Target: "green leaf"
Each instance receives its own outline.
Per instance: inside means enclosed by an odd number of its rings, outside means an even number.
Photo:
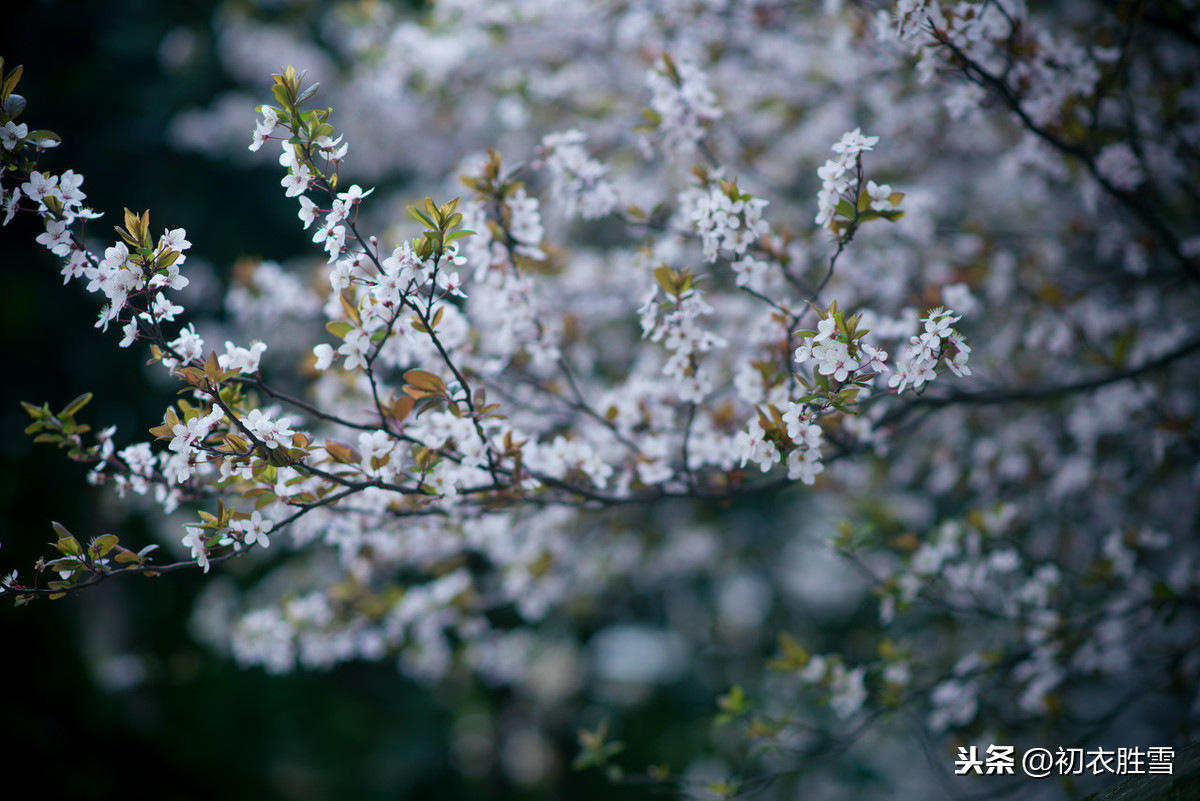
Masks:
[[[769,660],[767,664],[768,669],[779,672],[792,672],[802,669],[807,666],[811,658],[810,652],[802,646],[792,637],[785,633],[779,636],[779,642],[782,653],[780,658]]]
[[[415,206],[408,206],[408,210],[416,219],[424,224],[427,228],[436,229],[437,227],[431,218]]]
[[[361,456],[351,445],[332,440],[327,440],[324,447],[326,451],[335,461],[345,464],[358,464],[361,460]]]
[[[22,114],[27,105],[25,98],[19,94],[13,93],[4,98],[0,105],[0,118],[4,118],[8,121],[14,120]]]
[[[21,405],[30,416],[36,420],[45,420],[51,416],[48,405],[44,404],[41,408],[27,402],[22,401]]]
[[[673,296],[679,294],[681,281],[678,272],[667,265],[663,264],[656,268],[653,273],[656,281],[666,294]]]
[[[734,685],[727,694],[718,697],[718,706],[725,710],[733,712],[741,712],[747,710],[750,705],[748,700],[745,695],[744,690],[740,685]]]
[[[19,65],[11,71],[8,76],[4,78],[3,84],[0,88],[0,99],[6,99],[12,93],[23,74],[23,65]],[[2,63],[0,63],[0,68],[2,68]]]
[[[319,81],[311,85],[302,91],[296,99],[296,104],[299,105],[316,94],[320,86]]]
[[[79,396],[69,403],[60,413],[61,416],[73,416],[85,406],[93,398],[93,394],[89,392]]]
[[[89,550],[95,559],[102,558],[112,551],[117,545],[119,541],[117,535],[107,534],[96,537],[89,543]]]
[[[753,705],[746,696],[743,688],[739,685],[734,685],[727,694],[722,695],[717,697],[717,705],[723,711],[714,719],[717,726],[725,725],[747,712]]]
[[[78,541],[72,536],[68,534],[62,537],[54,544],[56,549],[61,553],[67,556],[80,557],[83,555],[83,550]]]
[[[42,566],[47,569],[57,572],[73,572],[80,568],[79,558],[67,556],[45,562]]]
[[[137,563],[141,561],[137,554],[129,550],[119,546],[117,546],[117,555],[114,557],[116,562],[124,564],[131,563]]]
[[[339,295],[339,299],[343,310],[349,320],[353,321],[355,325],[361,326],[361,317],[357,307],[348,296],[344,289]]]
[[[326,323],[326,329],[332,334],[340,339],[344,339],[349,332],[354,330],[354,326],[350,322],[344,321],[332,321]]]
[[[604,719],[593,732],[582,728],[577,731],[580,752],[572,762],[572,768],[578,771],[592,766],[599,767],[605,766],[610,758],[622,752],[625,746],[621,741],[608,741],[609,729],[608,719]]]
[[[404,377],[408,383],[403,387],[403,391],[411,397],[417,400],[428,397],[446,397],[448,393],[447,388],[441,378],[436,375],[420,369],[415,369],[405,372]]]
[[[255,502],[254,508],[260,510],[269,506],[276,502],[277,496],[272,492],[267,491],[260,495]]]
[[[418,369],[413,369],[406,372],[404,375],[405,380],[417,388],[429,391],[442,392],[446,390],[445,385],[440,377],[430,372]]]
[[[280,106],[286,109],[292,108],[293,104],[291,103],[287,88],[281,84],[275,84],[272,88],[272,92]]]
[[[721,799],[727,799],[735,797],[739,791],[739,785],[731,780],[722,780],[709,783],[706,787],[707,790]]]

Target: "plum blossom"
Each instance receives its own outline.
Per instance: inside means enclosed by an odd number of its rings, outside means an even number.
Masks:
[[[356,206],[366,197],[374,192],[374,187],[365,191],[357,184],[353,184],[344,192],[339,192],[336,198],[350,207]]]
[[[279,124],[278,110],[270,106],[261,106],[261,112],[263,117],[256,125],[253,135],[253,141],[248,147],[249,150],[256,151],[261,148],[266,138],[272,135],[276,130]]]
[[[195,332],[194,323],[189,323],[185,328],[181,329],[176,339],[169,343],[172,350],[180,356],[185,364],[194,360],[201,359],[204,353],[204,340]],[[179,362],[171,356],[164,356],[162,361],[164,366],[171,370],[179,366]]]
[[[544,235],[544,230],[539,209],[539,202],[537,198],[528,196],[524,187],[519,187],[506,198],[506,205],[509,212],[509,233],[517,243],[517,252],[534,259],[545,259],[545,254],[539,247]]]
[[[175,424],[172,428],[173,437],[168,446],[169,450],[179,454],[186,455],[193,449],[200,445],[208,436],[214,423],[220,419],[224,413],[217,407],[211,414],[202,416],[198,415],[192,417],[185,422]]]
[[[20,190],[28,197],[39,202],[39,212],[47,212],[46,199],[58,197],[58,176],[52,175],[48,176],[40,172],[35,171],[29,174],[29,181],[21,185]]]
[[[226,341],[226,352],[218,356],[218,361],[221,368],[225,370],[238,370],[244,374],[251,374],[257,372],[262,355],[267,350],[267,344],[261,341],[253,343],[250,348],[235,346],[231,341]]]
[[[125,348],[131,346],[137,338],[139,328],[138,319],[135,317],[129,320],[122,329],[122,338],[119,342],[119,347]]]
[[[551,173],[551,193],[564,203],[563,213],[569,216],[579,214],[584,220],[595,220],[610,214],[618,205],[618,197],[615,189],[605,177],[609,170],[607,166],[589,156],[584,146],[588,137],[582,130],[573,130],[548,134],[543,137],[539,151],[541,158],[539,164]]]
[[[711,262],[715,261],[722,247],[739,256],[746,254],[748,247],[769,231],[769,226],[762,217],[762,211],[767,205],[767,200],[752,197],[732,199],[725,190],[715,187],[707,194],[700,197],[693,214],[693,220],[700,235],[705,260]]]
[[[270,547],[269,537],[272,527],[272,521],[264,517],[260,510],[254,510],[248,519],[236,520],[230,526],[242,536],[242,543],[247,546],[258,544],[265,549]]]
[[[331,263],[337,259],[344,247],[346,236],[346,228],[338,223],[338,219],[332,212],[324,224],[314,233],[312,242],[321,243],[329,255],[328,262]]]
[[[866,670],[865,666],[859,666],[851,670],[847,671],[842,663],[834,664],[831,686],[833,695],[830,701],[830,707],[839,718],[849,718],[860,710],[867,698],[867,694],[864,684]]]
[[[45,232],[36,237],[36,241],[44,246],[57,256],[67,256],[72,249],[71,234],[66,221],[47,220]]]
[[[922,320],[925,329],[922,334],[911,338],[896,367],[896,371],[889,380],[889,386],[901,392],[910,384],[917,390],[936,377],[936,366],[943,361],[958,376],[970,375],[970,369],[967,365],[970,350],[961,334],[952,328],[952,324],[960,319],[949,310],[939,307],[932,310]]]
[[[878,185],[873,181],[868,181],[866,188],[867,193],[870,199],[870,208],[877,210],[891,209],[892,205],[890,198],[893,192],[892,187],[887,184]]]
[[[709,87],[707,77],[701,69],[690,61],[674,61],[661,56],[645,77],[652,92],[650,106],[658,116],[657,130],[663,137],[668,152],[686,156],[693,153],[705,134],[706,126],[724,116],[716,95]]]
[[[298,214],[299,218],[304,224],[304,229],[307,230],[313,223],[319,210],[315,203],[305,195],[300,195],[298,199],[300,203],[301,208]]]
[[[747,429],[738,433],[734,443],[734,448],[740,459],[741,465],[745,466],[749,461],[758,465],[762,472],[766,472],[780,460],[780,454],[775,443],[766,438],[766,434],[757,420],[752,420]]]
[[[349,143],[343,141],[343,136],[340,135],[335,138],[327,137],[320,137],[314,141],[318,151],[323,158],[331,164],[337,164],[344,160],[348,152],[349,147]]]
[[[1095,161],[1096,171],[1118,189],[1125,191],[1132,191],[1145,182],[1145,173],[1136,155],[1127,143],[1117,143],[1105,146],[1097,155]]]
[[[832,147],[837,156],[827,161],[817,172],[823,186],[818,194],[818,213],[815,220],[816,224],[829,229],[834,219],[837,204],[842,198],[858,192],[857,173],[860,154],[872,150],[879,140],[878,136],[866,136],[861,133],[861,129],[857,128],[844,134]],[[876,192],[880,191],[881,187],[876,187]]]
[[[185,526],[185,535],[181,542],[191,550],[191,558],[195,560],[205,573],[209,572],[210,564],[206,544],[205,530],[198,526]]]
[[[13,150],[27,137],[29,132],[26,124],[17,124],[8,120],[0,130],[0,145],[7,150]]]
[[[286,418],[273,419],[260,409],[252,409],[243,420],[243,424],[269,448],[273,449],[281,445],[290,445],[294,433],[289,426]]]
[[[154,298],[150,310],[150,317],[156,321],[174,321],[176,315],[183,312],[184,307],[173,303],[163,294],[157,294]]]
[[[290,171],[288,175],[281,179],[281,184],[286,190],[286,197],[294,197],[302,195],[315,182],[315,178],[310,171],[307,165],[299,164]]]
[[[159,240],[159,247],[169,250],[181,252],[191,248],[191,244],[186,238],[186,232],[184,228],[167,229]],[[175,261],[176,266],[184,261],[185,257],[181,254]]]
[[[12,221],[19,207],[19,203],[22,193],[20,188],[15,188],[3,199],[4,211],[4,216],[3,225],[6,226]]]
[[[342,345],[338,347],[338,352],[346,357],[343,366],[348,371],[367,364],[366,358],[370,347],[370,340],[368,334],[360,329],[354,329],[347,334]]]

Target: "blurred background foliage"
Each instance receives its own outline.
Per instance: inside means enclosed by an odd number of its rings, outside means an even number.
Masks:
[[[513,795],[488,769],[471,776],[454,769],[451,734],[473,708],[489,712],[493,700],[480,695],[438,698],[402,678],[390,662],[349,666],[327,673],[275,677],[240,669],[228,659],[196,644],[187,632],[193,603],[206,584],[199,572],[160,580],[111,582],[77,597],[17,609],[0,602],[5,672],[0,766],[11,789],[27,781],[52,798],[267,799],[499,798]],[[0,12],[0,51],[7,68],[26,67],[19,91],[29,102],[21,121],[60,133],[65,143],[43,159],[45,169],[81,171],[89,204],[106,215],[92,224],[96,243],[109,239],[123,207],[150,211],[153,228],[185,226],[195,254],[225,276],[242,253],[282,258],[305,244],[290,205],[279,202],[278,176],[267,166],[252,170],[173,151],[166,140],[171,116],[233,85],[212,54],[211,2],[124,0],[9,0]],[[53,537],[49,521],[58,519],[80,538],[116,531],[140,546],[155,541],[146,520],[117,507],[108,492],[87,486],[85,469],[21,433],[28,421],[18,402],[49,402],[56,410],[85,390],[97,393],[84,418],[95,427],[118,425],[117,447],[141,437],[175,395],[169,386],[149,381],[139,347],[119,351],[112,335],[94,330],[95,302],[78,286],[63,287],[54,258],[34,242],[35,222],[22,215],[0,234],[0,258],[6,283],[0,301],[6,379],[0,383],[0,566],[27,574]],[[305,4],[263,5],[260,15],[313,13]],[[569,797],[588,797],[582,786],[572,788]]]

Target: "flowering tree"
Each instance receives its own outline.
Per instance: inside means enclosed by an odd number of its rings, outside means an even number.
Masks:
[[[183,524],[163,537],[174,558],[111,533],[82,543],[58,523],[54,557],[6,576],[0,586],[20,603],[63,596],[118,576],[202,569],[236,558],[262,559],[272,570],[209,630],[239,663],[277,672],[393,657],[405,673],[432,684],[465,672],[490,685],[544,684],[554,702],[672,679],[687,655],[719,679],[718,724],[736,735],[710,744],[731,768],[709,775],[695,762],[646,772],[686,794],[732,795],[834,779],[840,753],[922,794],[944,781],[954,794],[1014,787],[1020,776],[972,784],[970,747],[999,775],[1012,748],[1172,747],[1196,718],[1197,481],[1197,151],[1196,32],[1170,10],[1104,5],[1032,12],[1021,2],[899,3],[893,8],[760,2],[606,3],[454,0],[413,18],[379,5],[338,7],[326,20],[343,72],[294,32],[226,13],[220,38],[230,69],[254,81],[276,68],[237,147],[259,159],[278,152],[281,190],[321,255],[243,266],[225,297],[225,320],[187,317],[187,232],[126,209],[114,242],[97,236],[78,173],[43,169],[58,138],[21,122],[20,69],[0,70],[3,218],[36,213],[64,276],[103,296],[97,327],[140,349],[181,388],[145,442],[80,422],[89,394],[61,408],[27,403],[30,434],[91,465],[91,482],[152,501]],[[179,145],[221,151],[224,104],[180,122]],[[581,731],[576,766],[620,767],[619,746],[604,727]],[[937,755],[930,771],[897,777],[915,742]],[[378,191],[399,170],[413,175],[418,194]],[[289,66],[305,52],[322,87]],[[588,642],[592,685],[574,676]],[[1058,776],[1116,773],[1061,765]]]

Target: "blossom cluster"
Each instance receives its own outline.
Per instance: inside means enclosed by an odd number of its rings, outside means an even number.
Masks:
[[[949,310],[940,307],[933,310],[922,320],[925,329],[917,336],[913,336],[901,356],[895,372],[889,380],[889,385],[901,393],[909,383],[918,391],[929,381],[936,377],[936,367],[942,362],[957,376],[970,375],[971,371],[967,364],[971,350],[960,333],[950,326],[961,318]]]
[[[563,213],[569,217],[578,213],[584,220],[595,220],[607,216],[615,210],[619,202],[617,191],[605,177],[609,171],[609,167],[589,156],[584,146],[588,135],[577,129],[567,131],[548,134],[541,140],[539,164],[550,172],[552,184],[551,193],[563,203]]]
[[[861,154],[872,150],[879,140],[877,136],[865,137],[857,127],[842,136],[832,148],[836,155],[816,171],[822,182],[822,187],[818,197],[818,213],[815,220],[816,224],[829,227],[832,222],[839,200],[848,192],[853,191],[855,196],[861,179],[858,175]]]
[[[666,151],[683,157],[692,154],[705,135],[706,127],[724,116],[716,95],[709,87],[705,74],[695,65],[687,61],[677,62],[667,56],[662,56],[645,76],[652,93],[650,104],[654,128],[663,138]]]
[[[726,187],[715,187],[698,199],[694,213],[695,226],[702,239],[702,248],[704,259],[709,262],[715,262],[722,248],[739,257],[744,257],[749,247],[770,230],[769,226],[763,218],[762,211],[769,204],[766,199],[740,195],[735,183]]]

